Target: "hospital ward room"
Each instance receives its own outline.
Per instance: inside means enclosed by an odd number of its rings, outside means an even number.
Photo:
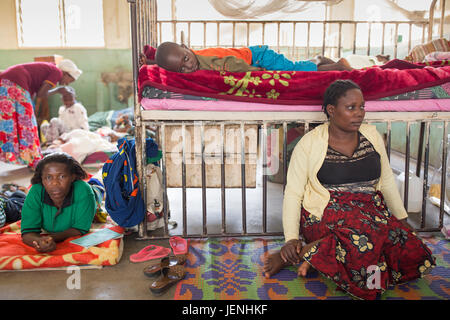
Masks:
[[[419,300],[448,301],[450,295],[450,1],[442,0],[259,0],[1,0],[0,5],[0,215],[0,300],[53,301],[119,300],[138,301],[135,310],[159,305],[169,318],[234,317],[246,315],[272,319],[280,312],[319,300],[350,302],[367,300],[390,305],[389,300],[400,300],[420,308]]]

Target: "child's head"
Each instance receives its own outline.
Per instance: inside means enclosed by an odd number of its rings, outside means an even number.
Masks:
[[[156,50],[155,59],[158,66],[165,69],[170,71],[184,73],[188,73],[196,71],[199,69],[199,62],[196,56],[193,51],[188,48],[183,44],[179,45],[173,42],[164,42],[159,45]]]
[[[63,104],[68,108],[75,104],[76,100],[75,101],[76,96],[75,91],[72,87],[67,86],[65,87],[66,91],[66,92],[62,94],[62,96]]]
[[[88,175],[77,161],[69,155],[65,153],[53,153],[46,156],[37,164],[35,172],[31,180],[32,185],[41,183],[53,201],[61,201],[66,197],[70,190],[72,183],[76,180],[86,179]]]

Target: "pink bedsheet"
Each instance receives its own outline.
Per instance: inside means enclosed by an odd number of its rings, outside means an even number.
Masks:
[[[143,98],[140,103],[145,110],[168,110],[191,111],[222,111],[245,112],[253,112],[257,111],[262,112],[300,112],[309,112],[322,111],[320,105],[284,105],[257,103],[250,103],[235,101],[230,101],[220,100],[216,101],[210,100],[192,100],[170,99],[153,99]],[[450,111],[450,99],[424,99],[422,100],[406,100],[384,101],[376,100],[370,101],[366,101],[366,111],[371,112],[439,112]]]

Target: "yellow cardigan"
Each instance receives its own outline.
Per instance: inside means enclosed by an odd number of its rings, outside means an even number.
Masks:
[[[300,211],[302,206],[309,212],[320,219],[330,199],[330,195],[326,188],[321,185],[317,177],[317,174],[323,163],[325,158],[328,146],[328,122],[317,127],[303,136],[294,149],[291,158],[287,174],[287,182],[284,195],[282,217],[285,240],[286,242],[292,239],[299,239],[300,217]],[[381,169],[381,174],[379,182],[376,187],[383,195],[389,209],[396,218],[401,219],[408,217],[396,185],[394,177],[389,162],[382,137],[378,132],[375,126],[366,124],[362,124],[359,130],[372,144],[376,152],[380,153]]]

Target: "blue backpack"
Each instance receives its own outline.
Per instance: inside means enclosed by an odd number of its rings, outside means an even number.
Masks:
[[[139,182],[136,167],[135,139],[128,140],[125,138],[118,139],[118,152],[109,158],[104,165],[102,170],[105,189],[106,193],[105,206],[106,210],[113,220],[121,227],[132,227],[142,222],[146,213],[145,204],[139,189]],[[151,159],[155,162],[161,159],[162,152],[158,149],[158,145],[149,137],[146,141],[146,153],[147,159]]]

